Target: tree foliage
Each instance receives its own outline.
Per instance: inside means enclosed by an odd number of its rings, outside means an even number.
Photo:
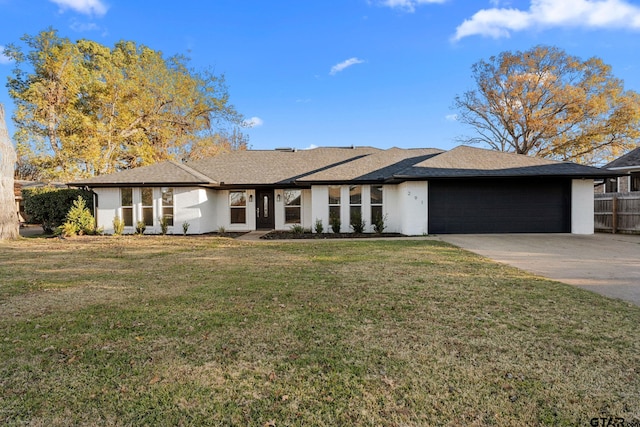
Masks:
[[[504,52],[486,61],[482,60],[472,66],[476,89],[455,98],[454,105],[459,111],[458,120],[475,128],[476,136],[463,138],[464,142],[483,143],[497,150],[586,163],[596,163],[621,153],[637,144],[636,140],[640,135],[640,95],[633,91],[624,91],[623,82],[612,75],[611,68],[598,58],[591,58],[585,61],[570,55],[555,47],[537,46],[525,52]]]
[[[10,140],[7,132],[4,110],[4,106],[0,103],[0,240],[7,239],[14,239],[19,237],[19,225],[16,208],[14,190],[14,169],[16,161],[16,154],[13,145]]]
[[[8,83],[9,93],[17,105],[14,116],[19,155],[19,170],[29,171],[34,168],[45,172],[50,178],[65,179],[81,176],[94,176],[170,159],[187,158],[191,146],[214,135],[219,127],[240,125],[243,119],[229,102],[229,95],[223,76],[218,76],[209,71],[197,72],[188,66],[188,59],[182,56],[164,57],[161,52],[131,41],[120,41],[111,48],[89,40],[71,41],[58,35],[56,30],[48,29],[34,36],[26,35],[21,39],[25,46],[9,45],[4,53],[15,61],[16,66]]]
[[[96,232],[95,220],[90,210],[84,197],[79,194],[73,202],[71,207],[67,213],[65,218],[65,222],[57,229],[64,237],[87,234],[92,234]]]
[[[42,224],[44,231],[50,233],[57,227],[61,226],[67,220],[67,214],[73,206],[74,202],[78,197],[82,197],[91,214],[93,207],[93,194],[89,191],[74,189],[61,189],[50,187],[39,188],[23,189],[23,197],[25,208],[25,213],[28,217],[31,223],[38,223]]]

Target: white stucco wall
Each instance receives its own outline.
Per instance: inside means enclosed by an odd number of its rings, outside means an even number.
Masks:
[[[594,181],[589,179],[580,180],[576,179],[572,181],[571,218],[571,234],[594,234]]]
[[[328,201],[328,186],[324,185],[314,185],[310,190],[310,214],[314,225],[316,220],[321,220],[326,233],[330,231]]]
[[[428,183],[425,181],[417,181],[413,182],[406,182],[399,185],[398,190],[397,208],[400,212],[400,233],[408,235],[420,235],[428,233]]]
[[[117,211],[120,204],[120,193],[118,188],[97,188],[93,190],[97,195],[97,201],[98,205],[95,213],[98,228],[102,228],[106,234],[113,234],[113,220],[117,214]]]

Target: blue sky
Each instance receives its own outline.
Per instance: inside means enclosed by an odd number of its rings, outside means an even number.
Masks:
[[[134,1],[130,0],[0,0],[0,46],[17,41],[23,34],[34,34],[50,26],[72,40],[88,38],[109,46],[120,40],[133,40],[169,55],[184,53],[191,57],[194,68],[209,68],[226,76],[232,103],[254,126],[245,130],[254,149],[293,147],[367,145],[378,147],[433,147],[449,149],[457,145],[456,137],[474,132],[456,121],[451,107],[455,96],[473,88],[471,64],[506,50],[525,50],[539,44],[554,45],[584,59],[596,55],[612,66],[614,75],[624,80],[626,88],[640,91],[640,0],[289,0]],[[0,55],[0,99],[10,116],[13,106],[4,83],[13,65]],[[14,124],[8,123],[11,134]]]

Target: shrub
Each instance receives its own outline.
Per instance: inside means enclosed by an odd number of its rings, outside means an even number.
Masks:
[[[138,221],[136,225],[136,234],[143,235],[146,229],[146,225],[144,221]]]
[[[314,228],[316,233],[319,234],[323,233],[324,229],[323,223],[321,219],[316,219]]]
[[[57,227],[61,226],[66,220],[67,214],[72,207],[74,202],[79,196],[83,198],[86,206],[93,215],[93,199],[92,192],[78,189],[62,189],[50,187],[37,188],[23,189],[22,193],[25,207],[25,213],[29,218],[29,223],[37,223],[41,224],[45,232],[50,233]]]
[[[121,235],[124,231],[124,229],[125,225],[123,220],[117,216],[113,219],[112,225],[113,223],[114,235]]]
[[[186,235],[188,231],[190,225],[191,224],[187,222],[183,222],[182,227],[183,231],[183,235]]]
[[[299,224],[296,224],[291,226],[290,231],[295,234],[302,234],[306,231],[305,230],[303,226]]]
[[[378,216],[374,218],[373,225],[374,231],[379,234],[383,233],[384,229],[386,229],[387,214],[383,216]]]
[[[332,215],[331,217],[330,215],[330,226],[334,234],[335,233],[340,233],[341,227],[341,222],[340,217],[336,215]]]
[[[218,231],[219,234],[222,234],[226,233],[226,228],[223,226],[219,226],[217,231]]]
[[[82,196],[78,196],[69,210],[66,216],[66,221],[58,229],[59,233],[66,237],[78,234],[94,234],[96,230],[95,224],[95,220],[89,209],[87,208],[86,203]]]
[[[362,216],[361,211],[357,210],[358,211],[353,212],[350,219],[350,227],[353,229],[354,233],[363,233],[366,225],[366,223],[362,218]]]
[[[161,226],[161,233],[162,235],[166,235],[168,231],[169,223],[169,218],[166,216],[164,216],[159,218],[160,228]]]

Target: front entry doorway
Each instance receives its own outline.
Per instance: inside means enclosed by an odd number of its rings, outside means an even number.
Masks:
[[[256,229],[275,229],[274,202],[274,190],[257,190],[256,193],[257,200],[256,218]]]

